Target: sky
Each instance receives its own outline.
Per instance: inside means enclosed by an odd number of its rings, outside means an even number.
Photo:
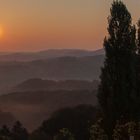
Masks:
[[[94,50],[102,48],[103,40],[107,33],[106,29],[107,27],[107,18],[109,14],[110,7],[113,0],[0,0],[0,51],[36,51],[50,49],[85,49]],[[140,0],[122,0],[127,6],[128,10],[131,12],[133,19],[133,23],[136,23],[140,16]]]

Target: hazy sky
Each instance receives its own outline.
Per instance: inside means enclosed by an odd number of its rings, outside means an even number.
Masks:
[[[93,49],[97,49],[102,47],[104,36],[106,35],[107,17],[109,15],[109,11],[111,4],[113,0],[0,0],[0,51],[28,51],[26,50],[32,51],[48,49],[59,48],[70,48]],[[140,15],[140,0],[123,0],[132,14],[135,24]]]

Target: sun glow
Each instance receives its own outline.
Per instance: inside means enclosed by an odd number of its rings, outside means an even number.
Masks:
[[[0,38],[4,37],[3,36],[3,29],[1,25],[0,27]]]

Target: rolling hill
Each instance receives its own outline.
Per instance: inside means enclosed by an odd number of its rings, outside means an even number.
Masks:
[[[11,113],[12,115],[16,117],[16,119],[21,121],[25,127],[26,126],[29,130],[32,130],[38,127],[42,122],[44,120],[48,119],[52,114],[53,113],[58,110],[67,107],[74,107],[78,105],[85,104],[89,104],[94,106],[97,105],[96,92],[96,90],[92,91],[84,90],[73,90],[69,91],[65,90],[59,90],[57,91],[32,91],[20,92],[8,93],[10,94],[0,96],[0,105],[2,109],[7,111]]]
[[[24,61],[29,61],[48,59],[60,57],[70,56],[71,57],[82,57],[89,56],[102,55],[104,54],[104,50],[102,49],[97,50],[93,51],[73,49],[48,49],[50,50],[46,50],[38,52],[13,52],[9,53],[3,52],[0,53],[0,61],[21,61],[26,62]]]
[[[31,79],[38,78],[52,80],[90,80],[88,81],[98,80],[99,78],[100,73],[100,69],[103,64],[104,56],[102,55],[96,55],[98,56],[78,57],[64,57],[56,58],[45,60],[40,60],[25,62],[0,62],[0,93],[2,94],[12,87],[26,80]]]
[[[87,90],[92,91],[96,89],[97,89],[97,88],[99,84],[98,80],[94,81],[90,82],[92,81],[78,80],[73,80],[57,81],[51,80],[35,79],[31,79],[27,80],[21,83],[14,87],[12,91],[20,92],[31,91],[52,91],[65,90],[69,91],[76,90]]]
[[[15,54],[0,54],[0,105],[1,109],[11,113],[13,117],[21,121],[27,128],[31,130],[39,126],[41,122],[45,119],[50,118],[51,114],[60,109],[67,107],[73,107],[82,104],[89,104],[94,106],[98,104],[97,103],[96,95],[98,83],[100,72],[100,68],[102,67],[104,59],[104,55],[103,50],[98,50],[93,52],[88,51],[76,50],[50,50],[46,51],[34,53],[17,54],[14,58]]]

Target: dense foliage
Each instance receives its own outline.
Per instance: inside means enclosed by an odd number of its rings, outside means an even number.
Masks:
[[[134,25],[132,25],[132,20],[131,15],[122,1],[117,0],[113,2],[110,12],[110,16],[108,18],[108,31],[109,35],[105,38],[104,42],[104,46],[106,54],[104,65],[102,69],[101,79],[101,83],[99,87],[98,93],[98,97],[99,103],[101,107],[105,124],[105,128],[109,136],[110,135],[111,137],[112,131],[118,119],[119,120],[129,121],[132,120],[136,120],[138,121],[140,117],[139,114],[138,105],[140,105],[140,99],[139,101],[140,92],[137,91],[139,84],[137,79],[137,75],[139,71],[137,69],[137,65],[139,65],[137,62],[138,57],[137,56],[137,52],[137,48],[136,33],[136,29]],[[139,45],[139,39],[138,41],[138,45]]]
[[[11,129],[7,126],[5,124],[0,130],[0,139],[3,140],[28,140],[29,136],[29,133],[28,132],[22,125],[18,120],[13,126]]]

